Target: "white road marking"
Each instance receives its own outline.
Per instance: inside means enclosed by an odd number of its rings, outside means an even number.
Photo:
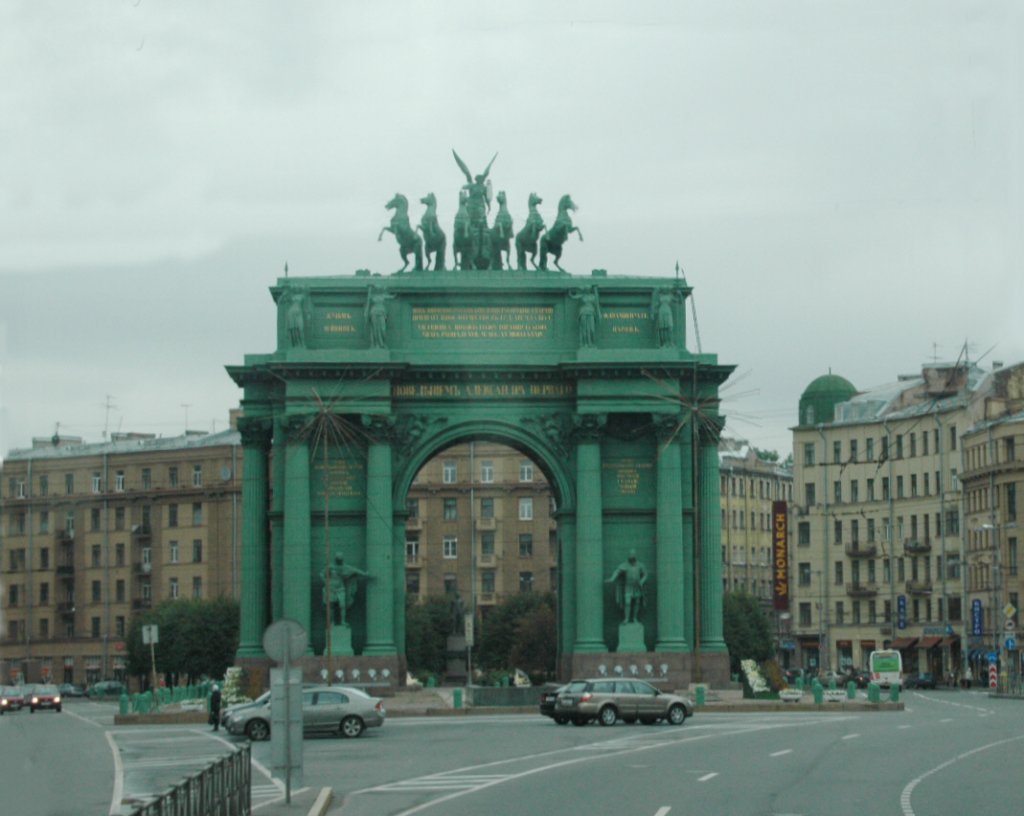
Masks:
[[[842,740],[849,740],[859,738],[861,735],[857,733],[852,733],[854,734],[849,734],[842,737]]]
[[[910,803],[912,794],[917,785],[925,779],[963,759],[990,749],[1013,742],[1024,740],[1024,735],[1021,735],[990,743],[962,753],[942,763],[912,780],[907,785],[901,793],[900,804],[903,816],[917,816]]]
[[[777,757],[789,754],[793,752],[793,749],[785,749],[774,752],[770,753],[769,757]]]
[[[668,806],[664,806],[659,808],[653,816],[667,816],[671,809],[672,808]]]
[[[911,728],[913,726],[907,725],[900,725],[899,727],[898,725],[898,730],[902,730]]]
[[[710,772],[698,778],[697,782],[704,782],[709,780],[717,776],[719,774],[716,772]]]
[[[953,718],[945,718],[938,721],[941,723],[948,723],[953,722]]]
[[[114,764],[114,784],[110,810],[109,813],[113,816],[121,812],[121,803],[123,796],[123,766],[121,762],[120,751],[116,743],[113,738],[112,732],[106,731],[105,736],[112,749]]]

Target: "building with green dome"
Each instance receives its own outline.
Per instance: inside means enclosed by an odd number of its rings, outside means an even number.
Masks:
[[[800,399],[798,425],[803,426],[812,426],[833,421],[835,406],[852,398],[858,392],[853,384],[841,376],[829,373],[813,380],[804,391]]]

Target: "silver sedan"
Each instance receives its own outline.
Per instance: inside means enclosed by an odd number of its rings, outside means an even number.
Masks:
[[[386,716],[383,700],[373,697],[358,689],[339,686],[318,686],[302,689],[303,733],[330,733],[352,738],[359,736],[365,728],[382,726]],[[270,737],[271,702],[268,694],[266,700],[262,703],[239,708],[228,712],[224,719],[224,724],[228,732],[234,735],[243,735],[254,741],[266,740]]]

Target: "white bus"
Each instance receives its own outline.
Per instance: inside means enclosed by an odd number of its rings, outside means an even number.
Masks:
[[[888,688],[892,686],[902,687],[902,657],[899,651],[891,649],[872,651],[869,656],[869,669],[871,681],[883,688]]]

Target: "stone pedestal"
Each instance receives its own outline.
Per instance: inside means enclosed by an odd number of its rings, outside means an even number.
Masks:
[[[466,656],[467,650],[467,645],[465,636],[461,634],[454,634],[447,637],[446,646],[446,676],[448,681],[462,681],[466,679],[468,674],[468,668]]]
[[[330,650],[332,656],[353,656],[352,637],[351,628],[346,624],[336,624],[331,627],[331,645]],[[326,644],[325,646],[325,655],[326,653]]]
[[[644,625],[638,622],[620,624],[618,630],[618,643],[615,651],[618,653],[642,653],[647,651],[644,638]]]

